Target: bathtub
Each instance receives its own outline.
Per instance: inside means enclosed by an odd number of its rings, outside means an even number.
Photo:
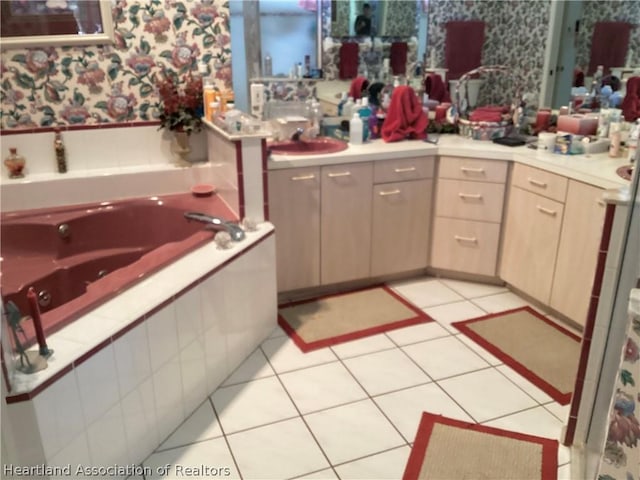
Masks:
[[[1,289],[4,302],[13,301],[24,315],[30,315],[26,294],[31,285],[42,298],[40,307],[45,333],[50,334],[60,329],[149,275],[212,239],[215,233],[205,229],[203,223],[186,221],[183,212],[196,211],[218,216],[228,220],[238,220],[226,203],[215,195],[210,197],[197,197],[190,194],[175,194],[127,200],[2,214],[0,224]],[[28,344],[33,342],[34,334],[32,322],[21,322]]]

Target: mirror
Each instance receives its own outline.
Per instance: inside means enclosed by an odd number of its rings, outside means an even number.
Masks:
[[[331,0],[331,15],[330,32],[332,37],[365,36],[387,36],[410,37],[416,35],[417,1],[361,0]]]
[[[27,2],[19,0],[2,0],[0,4],[1,12],[1,45],[3,49],[42,46],[65,46],[114,43],[110,0],[31,0]]]

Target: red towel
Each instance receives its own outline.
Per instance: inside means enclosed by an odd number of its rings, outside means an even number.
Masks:
[[[587,74],[592,75],[597,69],[597,65],[604,65],[604,74],[608,73],[611,67],[619,67],[625,64],[625,58],[627,53],[632,25],[626,22],[596,22],[593,32],[591,47],[591,53],[589,67]]]
[[[357,76],[359,52],[358,44],[354,42],[349,42],[347,43],[343,43],[340,49],[339,72],[339,78],[343,80],[354,78]]]
[[[391,142],[403,140],[407,138],[414,139],[422,139],[426,138],[426,130],[428,123],[428,119],[422,108],[421,104],[412,88],[408,86],[403,85],[395,88],[392,94],[391,101],[382,129],[382,137],[385,142]]]
[[[481,21],[454,21],[446,23],[445,61],[448,72],[447,79],[457,79],[463,74],[480,66],[484,41],[484,34],[485,22]]]
[[[392,42],[390,49],[390,65],[393,75],[406,75],[407,51],[407,42]]]
[[[629,122],[633,122],[639,118],[640,118],[640,77],[630,77],[627,81],[626,94],[621,104],[622,111],[625,121]]]
[[[436,74],[430,74],[425,77],[424,84],[424,90],[428,95],[430,100],[436,100],[440,102],[450,102],[450,98],[449,93],[440,75]]]
[[[360,76],[352,80],[349,91],[348,96],[352,97],[354,100],[362,98],[362,94],[364,89],[368,88],[369,81],[364,77]]]

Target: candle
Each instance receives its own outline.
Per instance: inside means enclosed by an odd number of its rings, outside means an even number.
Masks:
[[[45,357],[50,354],[45,338],[41,320],[39,307],[34,287],[30,287],[27,293],[27,297],[37,339],[39,346],[39,351],[40,355]]]
[[[536,121],[535,130],[536,132],[545,131],[549,128],[550,123],[551,111],[549,110],[538,110],[536,117]]]
[[[450,104],[446,103],[438,105],[437,105],[435,109],[435,121],[438,122],[444,122],[446,119],[446,115],[447,111],[450,106]]]

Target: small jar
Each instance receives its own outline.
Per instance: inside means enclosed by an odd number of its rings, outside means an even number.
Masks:
[[[8,157],[3,161],[5,165],[9,171],[9,178],[23,178],[24,176],[23,170],[26,162],[25,158],[17,153],[17,148],[10,148],[10,153]]]

